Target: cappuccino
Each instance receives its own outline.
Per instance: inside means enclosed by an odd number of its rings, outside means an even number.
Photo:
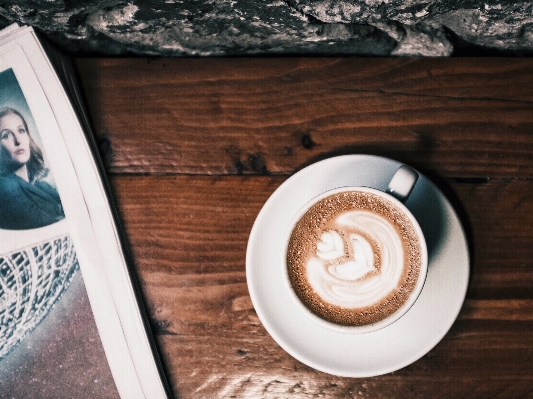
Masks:
[[[292,287],[300,301],[314,313],[327,321],[344,326],[362,326],[378,322],[393,314],[402,307],[416,289],[423,265],[425,252],[418,228],[397,203],[371,190],[357,189],[345,189],[320,199],[309,208],[294,225],[288,241],[286,256],[287,273]]]

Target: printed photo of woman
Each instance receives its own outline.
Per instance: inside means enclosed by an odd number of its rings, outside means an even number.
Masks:
[[[42,151],[32,137],[25,119],[19,111],[10,107],[3,107],[0,111],[0,229],[23,230],[43,227],[59,221],[65,217],[58,192],[52,185],[45,181],[49,171],[46,167]]]

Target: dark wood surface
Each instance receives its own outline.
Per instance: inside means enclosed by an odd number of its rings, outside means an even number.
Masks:
[[[176,398],[533,398],[533,59],[479,58],[431,59],[283,58],[183,59],[96,59],[76,59],[102,155],[134,258],[134,270],[140,282],[169,379]],[[372,378],[342,378],[319,372],[297,361],[280,348],[264,329],[252,306],[246,285],[245,259],[248,236],[259,210],[275,189],[296,171],[317,161],[338,155],[360,153],[382,155],[413,165],[437,184],[456,208],[467,231],[472,256],[471,279],[465,303],[458,318],[443,340],[422,359],[396,372]]]

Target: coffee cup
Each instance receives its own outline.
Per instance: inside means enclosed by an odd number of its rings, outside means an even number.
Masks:
[[[415,303],[424,285],[427,273],[428,257],[424,235],[415,217],[404,204],[418,179],[417,171],[403,164],[393,176],[386,191],[381,191],[370,187],[350,186],[337,188],[322,193],[305,204],[292,219],[283,240],[282,257],[282,273],[292,297],[299,308],[319,325],[334,331],[345,333],[369,333],[385,327],[399,320]]]

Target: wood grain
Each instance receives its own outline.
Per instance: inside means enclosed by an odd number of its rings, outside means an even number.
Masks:
[[[533,89],[533,61],[526,59],[512,62],[499,59],[457,60],[354,59],[304,58],[238,59],[166,59],[154,60],[80,59],[77,63],[88,100],[96,132],[104,146],[110,173],[260,174],[288,174],[318,160],[341,154],[366,153],[389,156],[423,169],[430,169],[443,176],[484,177],[531,177],[533,169]]]
[[[177,398],[514,398],[533,398],[533,140],[533,59],[478,58],[445,59],[293,58],[169,59],[80,59],[76,61],[111,185],[133,258],[133,272],[139,280],[170,382]],[[266,200],[289,176],[306,165],[337,155],[369,152],[412,164],[437,184],[457,210],[467,234],[471,251],[471,276],[467,298],[456,322],[437,346],[415,363],[387,375],[361,379],[341,378],[316,371],[291,357],[269,336],[255,312],[246,286],[245,263],[247,240],[256,217]]]
[[[255,313],[247,291],[245,271],[245,258],[248,235],[257,214],[268,197],[286,178],[279,176],[122,176],[113,176],[112,181],[134,254],[156,333],[175,388],[184,397],[257,397],[274,398],[278,395],[297,398],[317,395],[344,397],[356,386],[367,386],[366,393],[369,397],[382,396],[411,384],[423,389],[416,394],[426,398],[432,389],[440,388],[431,397],[461,396],[468,382],[480,390],[474,397],[482,397],[486,393],[483,383],[487,374],[499,378],[506,397],[527,392],[527,384],[533,384],[533,371],[527,366],[533,354],[533,300],[531,280],[533,249],[530,245],[533,225],[524,221],[524,216],[533,213],[533,182],[521,180],[490,180],[482,184],[465,183],[450,179],[447,184],[468,217],[463,223],[468,226],[473,238],[472,282],[467,295],[467,300],[455,325],[442,342],[421,360],[391,375],[361,381],[326,375],[301,364],[279,348],[266,331]],[[519,379],[520,383],[509,388],[507,382]],[[437,374],[441,383],[428,383]],[[453,389],[448,386],[450,380],[459,381]],[[408,391],[398,397],[410,397]]]

